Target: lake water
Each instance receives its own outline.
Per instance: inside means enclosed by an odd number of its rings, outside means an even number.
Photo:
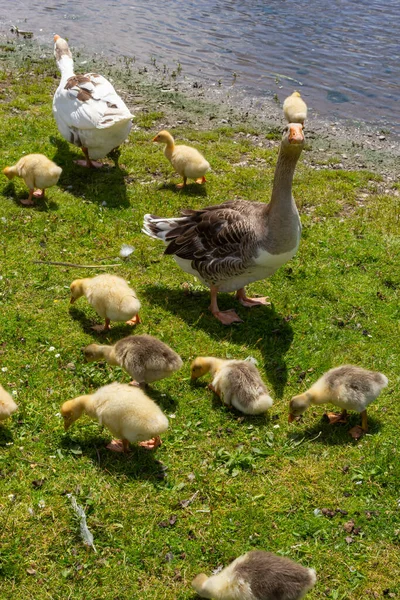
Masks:
[[[113,57],[117,55],[135,56],[139,62],[148,63],[151,57],[173,69],[180,63],[183,74],[214,83],[220,80],[229,86],[235,80],[235,87],[252,96],[277,96],[282,100],[295,89],[300,89],[311,109],[328,119],[344,118],[359,119],[400,132],[399,86],[400,76],[400,0],[311,0],[304,2],[289,0],[167,0],[86,0],[82,2],[39,0],[0,0],[1,25],[4,31],[12,23],[23,29],[32,30],[39,41],[51,44],[54,32],[67,37],[72,45]]]

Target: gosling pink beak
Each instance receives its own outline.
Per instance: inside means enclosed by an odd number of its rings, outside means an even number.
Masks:
[[[291,423],[295,420],[295,415],[294,415],[290,413],[288,416],[288,422]]]
[[[75,298],[71,296],[70,300],[70,304],[73,304],[75,302]]]

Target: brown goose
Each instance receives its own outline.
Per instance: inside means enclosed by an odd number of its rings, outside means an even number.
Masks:
[[[164,254],[173,255],[176,261],[185,272],[193,274],[211,290],[211,312],[222,323],[227,325],[241,320],[234,310],[220,311],[217,302],[217,292],[236,292],[236,297],[243,306],[250,307],[268,303],[266,298],[247,298],[244,288],[247,284],[269,277],[281,266],[293,257],[298,248],[301,235],[301,225],[296,205],[292,196],[292,181],[296,165],[304,145],[303,125],[291,123],[285,127],[275,172],[271,201],[268,205],[260,202],[242,201],[232,201],[198,210],[182,210],[182,216],[177,218],[162,218],[149,214],[145,214],[143,232],[168,244]]]
[[[54,39],[54,52],[57,64],[61,74],[61,80],[53,98],[53,113],[60,133],[67,141],[81,147],[86,160],[76,162],[82,166],[91,167],[101,167],[102,163],[92,160],[105,157],[109,153],[125,141],[131,129],[133,116],[110,82],[102,76],[95,73],[75,74],[72,56],[67,41],[55,34]]]

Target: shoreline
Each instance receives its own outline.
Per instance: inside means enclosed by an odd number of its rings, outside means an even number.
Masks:
[[[161,109],[164,114],[164,126],[172,128],[191,123],[202,129],[212,129],[225,124],[240,129],[241,125],[255,127],[262,133],[275,133],[277,139],[267,139],[266,147],[276,145],[280,139],[280,133],[284,123],[280,102],[268,97],[253,97],[245,95],[239,84],[225,86],[210,82],[204,83],[182,73],[158,67],[155,62],[144,64],[123,56],[116,60],[108,60],[101,54],[88,55],[84,50],[72,46],[77,72],[87,72],[94,67],[111,79],[135,115],[146,112],[149,106],[153,109]],[[350,170],[367,169],[379,174],[383,181],[382,192],[388,193],[387,187],[399,177],[400,136],[363,121],[329,120],[314,112],[311,104],[306,124],[307,152],[304,157],[305,164],[314,169],[337,169]],[[28,57],[36,64],[43,60],[53,60],[53,45],[42,45],[34,39],[24,39],[22,35],[0,32],[0,62],[3,68],[21,65]],[[253,142],[260,143],[256,134]]]

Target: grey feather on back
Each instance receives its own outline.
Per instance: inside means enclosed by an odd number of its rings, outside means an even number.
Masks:
[[[115,355],[118,362],[133,377],[143,381],[145,371],[153,371],[165,370],[173,372],[179,369],[182,364],[181,359],[178,354],[161,341],[149,335],[143,334],[144,335],[129,336],[117,342],[114,347]]]
[[[263,393],[268,393],[268,391],[262,380],[257,368],[252,363],[245,361],[238,361],[233,367],[230,372],[229,379],[229,385],[231,396],[236,396],[244,406],[248,406]]]
[[[308,569],[284,557],[280,557],[264,551],[252,551],[247,554],[248,559],[238,565],[235,569],[236,575],[249,583],[253,594],[257,600],[299,600],[303,595],[305,588],[310,587],[312,582],[310,573]]]
[[[369,393],[374,389],[376,385],[384,385],[385,381],[381,373],[367,370],[353,365],[344,365],[334,369],[326,374],[326,384],[330,387],[335,388],[336,386],[343,385],[347,388],[349,392],[358,393],[365,395]]]
[[[175,255],[183,259],[191,260],[193,268],[207,281],[214,284],[220,281],[245,272],[252,263],[258,252],[258,248],[265,234],[265,216],[266,206],[262,203],[252,203],[237,201],[232,201],[198,210],[184,209],[181,214],[186,220],[180,220],[176,227],[170,230],[166,235],[167,247],[164,254]]]

